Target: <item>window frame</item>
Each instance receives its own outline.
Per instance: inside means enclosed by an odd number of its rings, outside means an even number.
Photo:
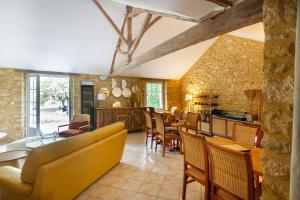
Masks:
[[[148,80],[147,82],[146,80],[145,87],[145,98],[146,106],[149,107],[153,107],[148,105],[148,90],[147,85],[150,84],[160,84],[161,86],[161,108],[154,108],[157,110],[164,110],[165,106],[165,85],[164,81]]]

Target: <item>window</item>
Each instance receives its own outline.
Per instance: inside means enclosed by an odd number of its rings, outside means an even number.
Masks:
[[[149,82],[146,84],[147,100],[147,106],[156,108],[157,109],[163,109],[163,85],[162,83],[154,82]]]

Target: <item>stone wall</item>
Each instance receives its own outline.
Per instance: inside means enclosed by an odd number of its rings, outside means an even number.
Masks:
[[[173,106],[177,106],[178,109],[181,109],[182,106],[181,99],[182,94],[181,93],[180,80],[168,80],[166,81],[165,82],[165,109],[168,110]]]
[[[209,48],[181,79],[182,97],[181,96],[182,107],[187,109],[187,102],[184,101],[184,95],[199,92],[209,93],[211,91],[219,95],[218,101],[219,105],[219,108],[228,110],[249,112],[256,113],[258,109],[257,102],[256,100],[252,102],[248,100],[245,94],[245,90],[252,89],[261,89],[262,85],[263,57],[264,44],[261,42],[228,35],[223,35],[217,39],[215,43]],[[194,106],[194,109],[200,109]]]
[[[81,107],[80,102],[80,87],[81,81],[92,81],[94,84],[94,93],[96,105],[96,107],[111,107],[114,102],[120,102],[123,107],[129,106],[129,99],[122,96],[120,97],[114,97],[111,92],[112,90],[112,81],[110,77],[106,80],[101,80],[98,75],[93,75],[83,74],[81,75],[77,75],[73,76],[73,110],[75,114],[80,113]],[[138,78],[120,77],[114,77],[117,81],[117,87],[121,87],[121,79],[125,79],[127,83],[127,87],[131,89],[133,87],[132,86],[136,85],[140,87],[141,91],[140,95],[141,95],[142,99],[144,99],[144,84],[145,84],[143,80]],[[107,99],[102,101],[98,101],[96,100],[96,96],[97,92],[102,88],[107,88],[111,91]],[[143,106],[144,105],[144,101],[143,100],[141,106]]]
[[[25,74],[22,72],[15,71],[15,69],[5,68],[0,68],[0,132],[4,132],[8,135],[0,139],[0,144],[10,142],[22,138],[25,128]]]
[[[262,199],[268,200],[271,199],[289,199],[290,156],[291,152],[291,140],[293,116],[294,71],[295,49],[296,6],[296,0],[264,0],[264,20],[263,18],[265,33],[264,72],[263,92],[264,100],[263,126],[264,134],[263,144],[265,148],[264,154],[262,159],[264,167],[263,190],[263,194]]]
[[[120,97],[115,97],[111,94],[112,88],[112,82],[111,77],[104,81],[99,79],[99,75],[80,74],[82,75],[77,75],[73,76],[73,110],[75,114],[80,112],[81,109],[80,104],[80,85],[81,81],[92,81],[94,84],[94,88],[96,107],[111,107],[113,103],[117,101],[120,102],[123,107],[129,106],[129,99],[122,96]],[[121,87],[121,81],[122,79],[126,80],[128,89],[132,89],[132,86],[138,86],[140,89],[140,93],[138,94],[140,99],[140,106],[146,106],[146,84],[148,81],[155,82],[159,81],[163,83],[168,81],[159,80],[151,79],[138,78],[128,77],[114,77],[117,81],[117,87]],[[110,89],[110,94],[106,100],[100,101],[96,101],[96,95],[99,90],[104,87]],[[173,105],[174,100],[173,99],[173,94],[166,93],[166,91],[172,91],[175,85],[171,84],[170,88],[166,88],[165,95],[170,95],[170,101],[164,101],[165,104]],[[175,81],[178,85],[179,81]]]

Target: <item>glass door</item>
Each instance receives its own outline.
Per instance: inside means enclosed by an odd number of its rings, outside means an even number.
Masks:
[[[69,124],[70,108],[70,81],[69,76],[54,75],[40,74],[29,74],[27,82],[27,96],[28,100],[27,107],[27,137],[34,136],[54,135],[57,131],[58,125]]]
[[[41,105],[37,102],[39,102],[39,76],[37,75],[31,74],[28,76],[27,83],[27,137],[36,136],[40,134],[39,132],[40,126],[39,128],[40,122],[39,111],[40,109],[39,105]]]

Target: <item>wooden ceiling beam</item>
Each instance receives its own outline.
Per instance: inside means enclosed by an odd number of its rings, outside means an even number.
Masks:
[[[127,53],[128,51],[129,52],[131,48],[133,43],[132,38],[132,17],[127,16],[132,12],[133,8],[129,6],[126,6],[126,13],[127,29]],[[129,53],[128,54],[128,59],[127,57],[128,62],[130,62],[132,57]]]
[[[205,0],[211,2],[223,7],[232,7],[233,5],[233,3],[227,0]]]
[[[144,10],[144,12],[154,15],[159,16],[173,18],[179,20],[192,22],[199,23],[200,21],[200,19],[196,19],[191,17],[185,17],[172,14],[164,13],[159,12],[150,10]]]
[[[135,40],[134,44],[133,45],[131,50],[130,48],[129,55],[132,55],[134,53],[138,46],[143,36],[147,30],[148,25],[149,26],[152,16],[151,14],[147,14],[144,21],[139,33]]]
[[[121,45],[122,40],[121,39],[119,36],[117,43],[113,56],[112,62],[110,70],[110,74],[112,74],[114,70],[116,57]],[[125,15],[121,29],[120,33],[121,31],[122,35],[124,32],[126,21],[127,19]]]
[[[109,22],[110,24],[117,33],[122,40],[126,43],[127,43],[127,41],[123,34],[121,32],[118,28],[117,26],[107,13],[98,1],[99,0],[92,0],[96,6],[99,10]]]
[[[143,13],[144,13],[146,12],[142,9],[138,8],[133,8],[132,12],[128,14],[128,17],[132,17],[132,18],[137,16]]]
[[[145,32],[149,29],[157,22],[163,17],[161,16],[157,16],[152,20],[151,21],[147,27]]]
[[[262,0],[246,0],[236,5],[222,13],[218,15],[212,19],[207,19],[196,25],[177,35],[144,53],[133,60],[126,67],[120,68],[111,75],[116,75],[122,71],[135,68],[145,63],[190,46],[198,43],[215,37],[241,28],[247,26],[257,23],[262,21]]]

